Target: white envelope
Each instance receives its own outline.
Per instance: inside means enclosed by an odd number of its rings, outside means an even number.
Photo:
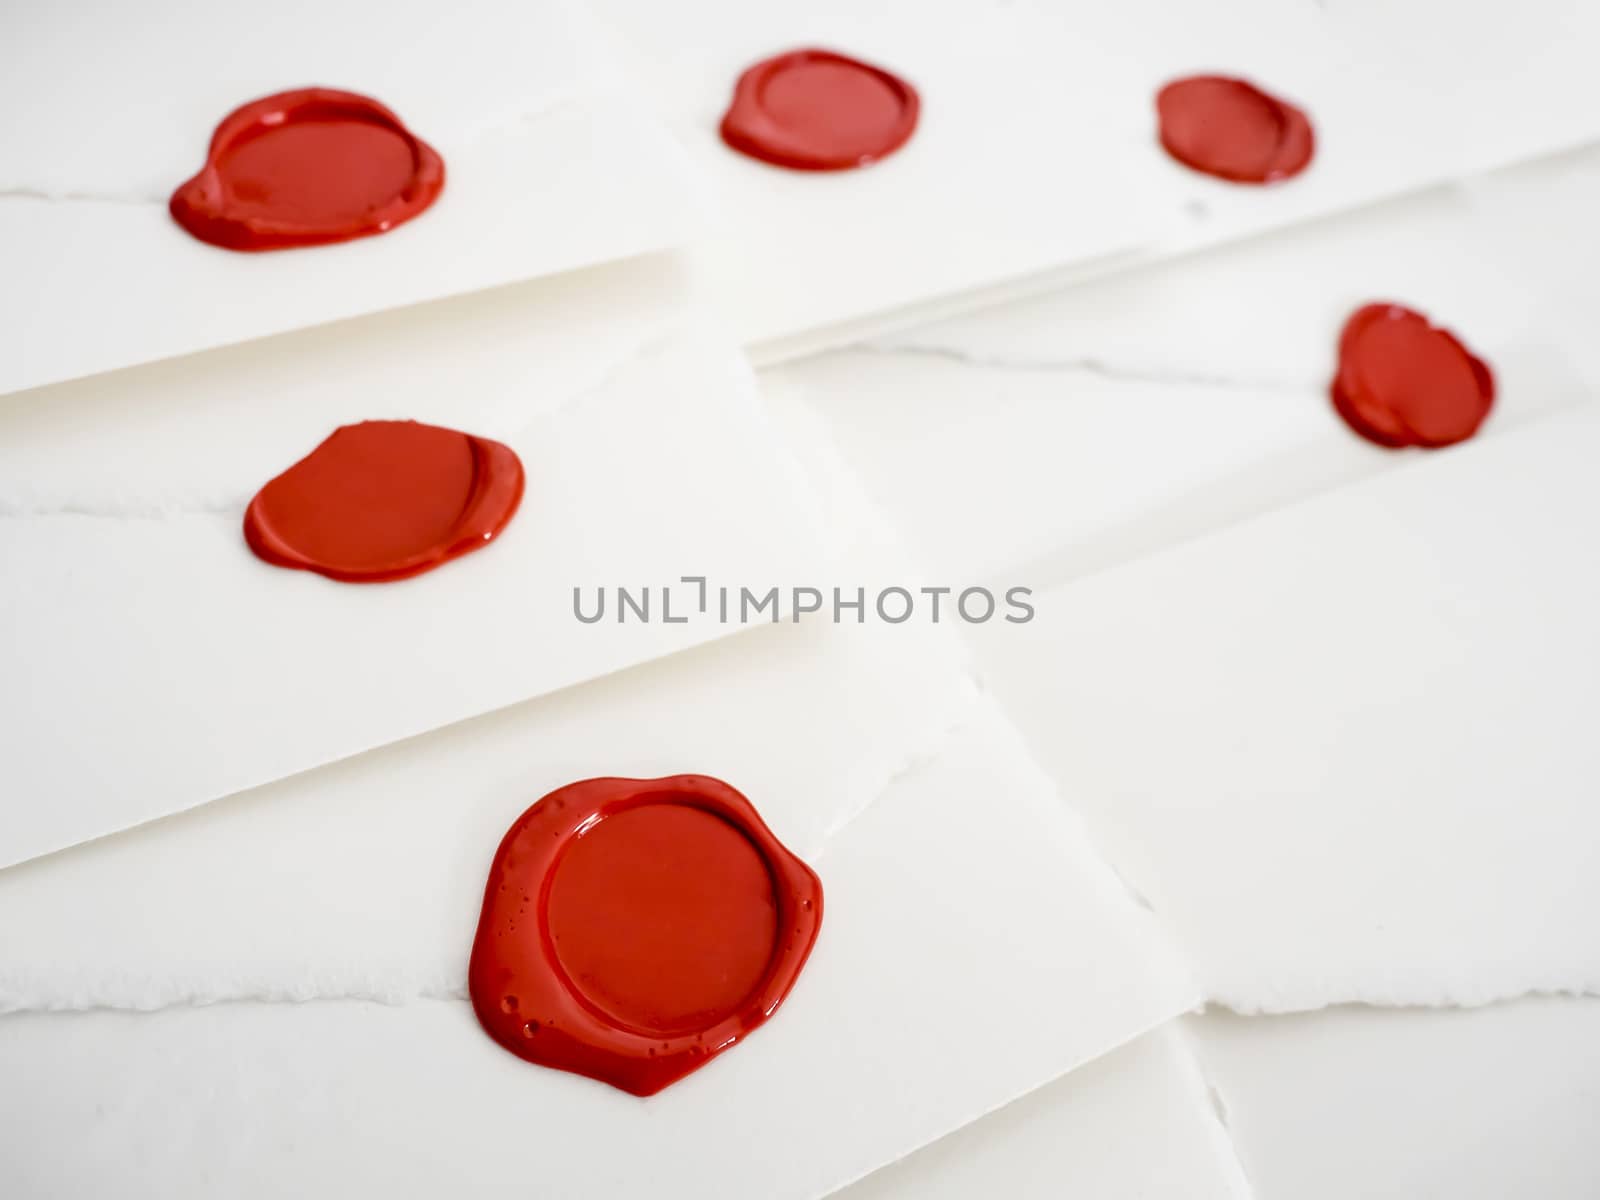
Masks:
[[[1600,86],[1588,54],[1600,33],[1600,12],[1563,0],[1528,0],[1511,29],[1494,8],[1471,12],[1442,0],[1396,9],[1378,0],[1327,6],[1258,0],[1192,6],[1152,0],[1096,5],[1017,3],[942,11],[909,1],[863,5],[833,0],[799,6],[754,6],[726,0],[694,0],[666,8],[639,0],[607,0],[604,10],[725,210],[723,234],[698,248],[701,265],[759,365],[1234,238],[1318,217],[1600,137]],[[829,176],[801,175],[746,160],[721,144],[716,131],[739,71],[761,58],[806,44],[840,50],[894,70],[919,88],[923,104],[919,130],[903,150],[871,168]],[[1292,182],[1266,188],[1240,187],[1196,174],[1169,159],[1157,143],[1153,96],[1174,77],[1212,72],[1244,75],[1309,110],[1319,138],[1314,166]]]
[[[342,0],[287,0],[266,12],[252,4],[187,0],[128,5],[102,0],[91,5],[15,6],[0,22],[0,108],[14,115],[0,135],[0,394],[665,248],[680,243],[697,225],[698,204],[681,153],[609,64],[589,27],[554,0],[509,5],[477,0],[443,6],[410,0],[375,9]],[[200,168],[214,127],[237,106],[264,95],[310,84],[358,91],[385,103],[446,159],[446,191],[426,214],[389,234],[340,245],[250,255],[194,241],[166,213],[169,194]]]
[[[1099,1059],[836,1194],[836,1200],[965,1200],[986,1195],[1012,1200],[1057,1200],[1065,1195],[1114,1200],[1250,1200],[1253,1195],[1177,1020]]]
[[[1600,1006],[1595,998],[1531,998],[1471,1011],[1390,1011],[1353,1007],[1284,1017],[1243,1019],[1223,1013],[1183,1021],[1226,1117],[1258,1200],[1410,1200],[1424,1196],[1476,1200],[1535,1195],[1543,1200],[1591,1200],[1600,1174],[1600,1152],[1593,1137],[1600,1111]]]
[[[1402,468],[1038,596],[1031,625],[974,627],[983,674],[1067,795],[1076,797],[1108,855],[1192,951],[1208,995],[1239,1011],[1291,1011],[1331,1004],[1477,1004],[1530,991],[1592,991],[1600,987],[1600,951],[1591,916],[1600,906],[1600,812],[1593,803],[1600,753],[1592,728],[1600,666],[1600,561],[1592,551],[1595,513],[1600,510],[1600,405],[1585,404],[1495,437],[1412,460]]]
[[[1600,142],[1586,148],[1472,179],[1463,186],[1483,220],[1505,231],[1504,248],[1524,278],[1537,281],[1548,312],[1541,320],[1557,331],[1566,345],[1587,348],[1600,313],[1600,251],[1592,240],[1590,218],[1600,200]],[[1592,381],[1600,385],[1600,362],[1584,354],[1578,364],[1588,369]]]
[[[11,581],[1,600],[0,731],[11,802],[0,807],[0,863],[16,862],[729,633],[713,608],[646,622],[582,624],[574,617],[574,588],[595,589],[658,587],[693,573],[756,589],[815,581],[822,548],[804,481],[762,413],[748,368],[733,347],[687,312],[670,263],[646,262],[467,297],[60,386],[0,406],[0,555]],[[416,417],[506,441],[522,456],[528,484],[519,514],[491,546],[411,581],[357,587],[266,565],[245,547],[240,519],[252,493],[342,423],[372,417]]]
[[[1059,42],[1086,38],[1129,62],[1131,69],[1111,78],[1094,116],[1117,129],[1120,145],[1143,148],[1157,205],[1166,219],[1160,240],[1138,255],[1082,266],[1039,282],[1064,283],[1343,213],[1385,200],[1600,139],[1600,80],[1592,70],[1589,49],[1600,37],[1600,10],[1568,0],[1528,0],[1509,24],[1500,10],[1428,0],[1398,6],[1379,0],[1331,4],[1284,4],[1274,0],[1229,0],[1223,5],[1173,5],[1164,0],[1134,0],[1128,3],[1089,6],[1037,5],[1054,28],[1035,32],[1040,39]],[[1316,132],[1316,157],[1302,176],[1268,187],[1239,186],[1196,173],[1169,158],[1155,143],[1152,99],[1159,85],[1171,79],[1200,72],[1244,77],[1307,111]]]
[[[1346,482],[1405,465],[1415,456],[1372,447],[1348,429],[1328,400],[1340,328],[1354,308],[1387,298],[1413,305],[1464,339],[1496,372],[1499,394],[1480,437],[1490,437],[1591,393],[1567,326],[1600,308],[1584,304],[1578,281],[1592,293],[1592,256],[1572,255],[1573,288],[1534,288],[1528,273],[1528,212],[1573,212],[1566,231],[1576,239],[1576,215],[1600,203],[1595,174],[1576,163],[1565,171],[1517,169],[1495,179],[1503,187],[1516,180],[1518,206],[1485,203],[1480,190],[1442,189],[960,318],[763,372],[764,392],[782,391],[813,407],[932,576],[1040,586],[1100,570]]]
[[[1151,138],[1150,96],[1166,79],[1203,72],[1241,76],[1306,110],[1315,128],[1316,156],[1305,174],[1275,186],[1243,187],[1197,174],[1150,147],[1161,167],[1160,195],[1182,213],[1184,227],[1163,246],[1163,253],[1305,221],[1584,143],[1600,136],[1600,82],[1591,68],[1588,49],[1600,38],[1600,12],[1569,0],[1527,0],[1511,23],[1496,9],[1429,0],[1399,6],[1379,0],[1331,4],[1284,4],[1271,0],[1230,0],[1223,6],[1173,5],[1160,0],[1091,7],[1053,7],[1061,37],[1081,26],[1141,66],[1140,93],[1105,97],[1102,120],[1117,124],[1130,144]]]
[[[1160,227],[1146,200],[1144,148],[1121,145],[1101,118],[1099,94],[1129,66],[1094,37],[1055,37],[1051,19],[1027,8],[991,5],[942,10],[908,0],[866,5],[840,0],[781,6],[698,0],[668,8],[643,0],[609,0],[601,7],[721,205],[718,231],[695,249],[707,283],[759,364],[851,337],[893,312],[901,322],[930,302],[1070,264],[1123,253],[1149,241]],[[869,168],[822,174],[793,172],[751,160],[723,145],[717,130],[741,71],[763,58],[808,45],[835,50],[893,71],[918,90],[922,104],[918,129],[903,149]]]
[[[891,639],[852,625],[783,623],[382,750],[129,833],[0,873],[5,1008],[0,1024],[0,1075],[37,1080],[27,1105],[4,1110],[22,1153],[4,1156],[0,1180],[97,1191],[115,1170],[121,1195],[182,1192],[223,1177],[238,1194],[276,1195],[309,1176],[320,1191],[505,1192],[817,1197],[1124,1043],[1194,1004],[1193,983],[1149,914],[1133,901],[941,634],[928,626]],[[809,963],[782,1009],[747,1041],[650,1100],[516,1059],[480,1031],[462,991],[486,871],[502,831],[543,792],[579,777],[713,772],[748,793],[776,834],[820,873],[828,913]],[[159,1079],[161,1105],[138,1100]],[[68,1119],[100,1105],[101,1121]],[[67,1129],[77,1152],[58,1152]]]

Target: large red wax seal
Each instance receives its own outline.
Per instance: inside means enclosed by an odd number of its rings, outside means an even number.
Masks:
[[[1347,320],[1340,339],[1338,368],[1330,390],[1334,407],[1352,429],[1369,440],[1387,447],[1442,447],[1470,438],[1492,409],[1495,387],[1491,369],[1449,332],[1432,326],[1422,314],[1396,304],[1377,303],[1361,307]]]
[[[444,162],[434,150],[409,132],[394,112],[373,100],[350,92],[315,88],[280,93],[249,103],[227,116],[216,129],[202,170],[173,193],[168,207],[175,220],[198,239],[227,249],[255,251],[338,242],[387,231],[424,212],[444,189]]]
[[[545,796],[519,818],[504,837],[491,868],[469,970],[471,1000],[483,1028],[506,1049],[536,1064],[585,1075],[640,1096],[651,1095],[709,1062],[772,1017],[791,989],[816,939],[822,915],[822,888],[815,874],[775,839],[744,795],[714,778],[685,775],[652,780],[601,778],[571,784]]]
[[[830,171],[859,167],[886,157],[906,143],[916,128],[920,101],[913,86],[884,69],[826,50],[801,49],[768,59],[745,70],[736,85],[734,97],[719,130],[727,145],[758,160],[797,170]]]
[[[1242,80],[1218,76],[1195,76],[1168,83],[1157,95],[1160,143],[1175,159],[1194,169],[1233,182],[1260,184],[1286,179],[1300,173],[1313,158],[1314,136],[1310,122],[1304,111]]]
[[[369,421],[338,428],[306,457],[262,487],[248,507],[243,528],[248,545],[261,559],[279,566],[304,569],[346,582],[379,582],[414,576],[487,544],[513,518],[522,497],[525,475],[516,453],[503,444],[452,430],[408,421]]]

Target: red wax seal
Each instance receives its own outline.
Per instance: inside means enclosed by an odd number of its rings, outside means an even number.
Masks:
[[[731,148],[759,160],[796,170],[825,171],[854,168],[882,159],[902,146],[916,129],[920,99],[911,85],[885,70],[827,50],[801,49],[769,59],[748,68],[738,80],[731,104],[720,126],[721,137]]]
[[[744,795],[714,778],[686,775],[650,780],[603,778],[573,783],[544,797],[519,817],[505,836],[493,861],[469,969],[470,994],[481,1025],[501,1046],[534,1063],[591,1077],[637,1095],[650,1096],[704,1065],[765,1022],[777,1010],[798,977],[816,938],[822,915],[822,889],[817,876],[774,837]]]
[[[1244,80],[1217,76],[1195,76],[1168,83],[1157,95],[1160,142],[1170,155],[1190,168],[1233,182],[1260,184],[1286,179],[1300,173],[1313,158],[1314,138],[1311,124],[1303,110],[1266,93]]]
[[[525,478],[520,460],[508,446],[453,430],[407,421],[372,421],[339,427],[306,457],[262,487],[246,510],[244,537],[257,556],[274,565],[309,570],[346,582],[377,582],[414,576],[486,544],[509,523],[521,500]]]
[[[372,99],[343,91],[315,88],[280,93],[249,103],[227,116],[215,130],[204,167],[173,193],[168,208],[178,223],[199,240],[229,249],[255,251],[338,242],[387,231],[422,213],[436,200],[444,185],[444,162],[433,149],[410,133],[394,113]]]
[[[1381,303],[1361,307],[1347,320],[1340,338],[1338,370],[1331,386],[1332,405],[1349,426],[1364,438],[1387,447],[1417,446],[1435,448],[1463,441],[1475,433],[1492,408],[1495,386],[1491,369],[1449,332],[1432,326],[1424,316],[1400,305]]]

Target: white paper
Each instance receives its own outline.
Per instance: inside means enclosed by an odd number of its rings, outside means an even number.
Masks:
[[[1274,0],[1230,0],[1222,5],[1174,5],[1161,0],[1090,6],[1063,6],[1044,0],[1023,0],[1035,11],[1033,36],[1055,44],[1088,39],[1130,63],[1130,69],[1107,77],[1095,119],[1115,129],[1118,145],[1142,150],[1156,204],[1165,219],[1160,239],[1138,254],[1019,282],[1018,294],[1191,252],[1197,249],[1350,212],[1366,205],[1589,143],[1600,137],[1600,81],[1591,69],[1589,48],[1600,38],[1600,10],[1568,0],[1529,0],[1508,23],[1499,9],[1431,0],[1397,6],[1381,0],[1284,4]],[[1289,181],[1265,187],[1240,186],[1199,174],[1170,159],[1156,144],[1152,98],[1163,83],[1200,72],[1243,77],[1307,111],[1315,129],[1316,153],[1309,170]],[[1477,250],[1464,242],[1457,251],[1470,258]]]
[[[1586,404],[1496,437],[1412,460],[1406,467],[1038,596],[1031,625],[974,627],[982,673],[1068,796],[1075,797],[1110,858],[1171,926],[1194,957],[1208,995],[1242,1011],[1288,1011],[1349,1000],[1373,1004],[1476,1004],[1526,992],[1600,988],[1600,953],[1591,918],[1600,902],[1600,814],[1592,800],[1600,755],[1591,727],[1600,697],[1600,562],[1591,550],[1600,496],[1600,406]]]
[[[1177,1021],[1099,1059],[836,1194],[836,1200],[966,1200],[983,1195],[1012,1200],[1057,1200],[1064,1196],[1092,1197],[1096,1200],[1252,1200],[1252,1194]]]
[[[162,1008],[157,1012],[15,1013],[0,1019],[0,1075],[39,1080],[22,1106],[9,1088],[2,1120],[23,1153],[0,1157],[9,1192],[41,1180],[68,1191],[102,1191],[115,1173],[119,1195],[185,1193],[221,1177],[240,1195],[278,1195],[311,1178],[319,1190],[502,1193],[813,1197],[850,1181],[1157,1026],[1196,999],[1187,969],[1093,849],[991,701],[976,692],[936,630],[900,642],[850,626],[783,624],[392,747],[135,831],[0,873],[8,1008]],[[514,1058],[484,1036],[460,994],[485,871],[504,827],[544,792],[578,777],[712,771],[747,792],[777,833],[820,873],[828,914],[804,975],[776,1017],[736,1049],[649,1101]],[[160,1105],[139,1099],[158,1083]]]
[[[1514,262],[1525,279],[1536,279],[1545,307],[1540,323],[1564,345],[1586,350],[1600,315],[1600,246],[1592,236],[1592,216],[1600,202],[1600,144],[1471,180],[1463,187],[1481,223],[1503,231],[1497,241],[1506,261]],[[1600,362],[1593,354],[1579,353],[1576,364],[1587,371],[1592,386],[1600,389]]]
[[[1467,1012],[1380,1011],[1361,1007],[1262,1020],[1212,1014],[1184,1022],[1219,1099],[1258,1200],[1413,1200],[1417,1197],[1493,1200],[1514,1196],[1585,1200],[1595,1195],[1600,1158],[1593,1133],[1600,1121],[1600,1001],[1587,998],[1528,1000]]]
[[[1288,225],[1581,144],[1600,136],[1600,84],[1591,68],[1588,49],[1600,35],[1600,13],[1573,0],[1528,0],[1510,23],[1502,10],[1429,0],[1397,6],[1380,0],[1286,4],[1270,0],[1231,0],[1224,6],[1171,5],[1162,0],[1096,6],[1087,13],[1034,0],[1065,32],[1083,23],[1142,66],[1141,95],[1106,95],[1104,121],[1117,123],[1130,143],[1151,138],[1150,106],[1157,86],[1173,78],[1204,72],[1241,76],[1306,110],[1316,133],[1316,156],[1305,174],[1271,187],[1242,187],[1196,174],[1153,148],[1165,175],[1161,194],[1183,212],[1187,226],[1164,246],[1167,251]]]
[[[1600,14],[1568,0],[1529,0],[1509,26],[1494,8],[1472,11],[1438,0],[1397,10],[1379,0],[1324,6],[1257,0],[1186,6],[1159,0],[1076,6],[1036,0],[942,12],[915,3],[755,6],[712,0],[666,8],[637,0],[608,0],[602,8],[725,209],[722,235],[697,249],[703,268],[758,363],[764,364],[1214,243],[1313,219],[1600,137],[1600,90],[1587,49],[1600,37]],[[924,105],[919,131],[902,151],[869,169],[828,177],[803,176],[745,160],[722,145],[716,131],[739,71],[763,57],[808,44],[838,49],[892,69],[918,86]],[[1170,79],[1205,71],[1242,75],[1308,109],[1318,133],[1318,157],[1305,175],[1277,187],[1241,187],[1201,176],[1168,159],[1156,140],[1154,95]]]
[[[763,389],[786,391],[814,409],[931,575],[1035,585],[1081,576],[1340,484],[1401,466],[1415,457],[1370,446],[1349,430],[1328,401],[1339,331],[1350,313],[1366,302],[1389,299],[1411,304],[1463,338],[1497,372],[1497,404],[1480,437],[1494,437],[1545,411],[1590,395],[1567,325],[1592,309],[1579,290],[1600,268],[1593,254],[1568,254],[1573,287],[1534,287],[1528,265],[1528,211],[1591,211],[1600,193],[1583,171],[1537,172],[1516,191],[1520,206],[1489,205],[1476,194],[1447,188],[1084,285],[1033,301],[1014,303],[763,372]]]
[[[394,1000],[460,992],[489,858],[512,820],[543,794],[573,780],[603,775],[647,778],[688,772],[718,774],[752,796],[778,835],[803,857],[819,853],[830,831],[875,800],[895,774],[976,713],[978,695],[964,677],[957,647],[940,640],[876,644],[871,631],[784,623],[522,705],[219,802],[206,809],[0,873],[0,940],[8,949],[0,974],[0,1009],[110,1007],[150,1008],[195,1001],[340,995]],[[86,919],[113,895],[126,896],[102,916]],[[286,875],[298,880],[291,896],[276,895]]]
[[[718,234],[695,247],[709,287],[759,361],[794,352],[824,329],[835,339],[860,321],[934,299],[1143,245],[1159,227],[1147,207],[1141,149],[1120,145],[1099,118],[1100,94],[1128,65],[1093,36],[1041,38],[1038,14],[1000,5],[941,11],[908,0],[868,5],[832,0],[800,6],[742,5],[723,0],[699,0],[666,8],[643,0],[607,0],[603,10],[721,205]],[[761,59],[807,45],[833,49],[893,71],[917,88],[922,105],[918,129],[903,149],[869,168],[823,174],[793,172],[745,158],[722,144],[717,131],[739,73]]]
[[[7,805],[0,806],[0,863],[16,862],[730,633],[712,607],[649,622],[581,624],[572,613],[575,587],[591,611],[595,589],[662,587],[689,573],[755,589],[815,582],[822,553],[807,491],[760,409],[748,368],[721,335],[685,314],[683,295],[661,264],[639,264],[372,318],[51,389],[0,408],[0,559],[12,584],[0,596],[0,624],[15,635],[0,641],[0,748],[8,765]],[[239,524],[252,492],[344,422],[376,416],[427,419],[506,441],[522,456],[528,484],[519,514],[492,545],[419,578],[357,587],[266,565],[246,548]]]
[[[258,5],[177,0],[133,6],[102,0],[90,5],[15,6],[0,26],[0,108],[17,115],[0,136],[0,394],[679,245],[697,227],[699,203],[681,153],[605,59],[592,32],[555,0],[506,5],[480,0],[443,6],[404,0],[375,15],[368,5],[288,0],[264,15]],[[312,84],[359,91],[385,103],[446,159],[447,186],[429,212],[389,234],[341,245],[256,254],[233,253],[194,241],[166,213],[169,194],[199,169],[214,127],[235,107],[263,95]]]

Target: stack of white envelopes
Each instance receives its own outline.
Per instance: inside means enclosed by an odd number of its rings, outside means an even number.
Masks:
[[[1513,21],[1440,3],[1001,5],[961,13],[827,1],[790,12],[718,1],[494,4],[156,5],[6,14],[0,30],[0,810],[0,1196],[333,1195],[743,1198],[1593,1196],[1600,1187],[1600,814],[1600,351],[1597,17],[1558,0],[1529,0]],[[793,989],[765,1025],[648,1098],[511,1055],[479,1027],[467,973],[495,847],[529,805],[573,780],[686,775],[727,780],[823,882],[827,918]],[[498,440],[524,464],[522,507],[491,545],[412,579],[354,586],[258,559],[240,531],[252,495],[342,424],[415,419]],[[193,240],[166,211],[220,116],[250,97],[316,83],[379,97],[446,158],[450,181],[431,210],[382,236],[257,255]],[[913,81],[923,103],[916,135],[881,164],[814,176],[739,157],[716,134],[736,76],[758,58],[809,45],[861,56]],[[1327,402],[1340,323],[1372,300],[1409,303],[1460,334],[1496,371],[1496,408],[1476,439],[1440,452],[1382,450],[1357,439]],[[1291,93],[1316,119],[1319,157],[1303,178],[1252,190],[1187,173],[1156,146],[1150,98],[1169,77],[1208,69],[1253,77]]]

